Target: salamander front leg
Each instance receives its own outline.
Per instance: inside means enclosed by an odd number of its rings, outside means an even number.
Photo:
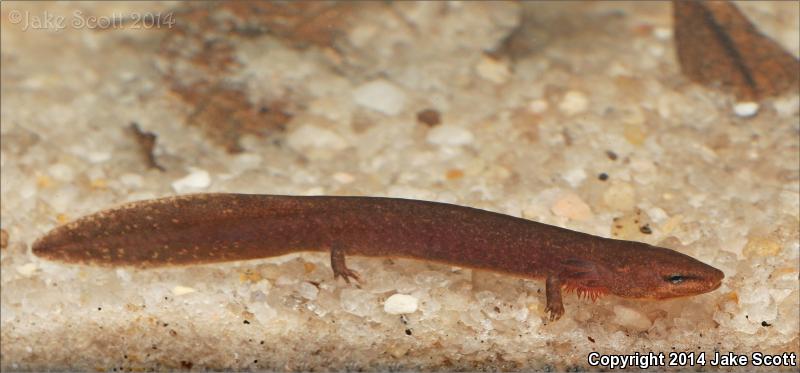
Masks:
[[[562,300],[561,281],[557,276],[551,275],[546,278],[546,305],[545,312],[550,313],[549,320],[552,321],[557,321],[564,313],[564,308]]]
[[[349,285],[350,281],[350,277],[357,281],[361,282],[360,278],[357,272],[351,270],[346,266],[345,261],[345,252],[341,247],[337,245],[333,245],[331,248],[331,265],[334,275],[334,279],[335,279],[341,276]]]

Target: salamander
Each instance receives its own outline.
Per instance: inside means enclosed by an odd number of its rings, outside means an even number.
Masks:
[[[147,267],[234,261],[278,256],[296,252],[311,251],[329,252],[334,278],[359,280],[359,275],[345,265],[346,256],[406,258],[431,261],[525,278],[545,280],[546,308],[551,321],[563,316],[562,290],[574,291],[580,296],[593,299],[606,294],[630,298],[662,299],[700,294],[718,289],[724,277],[723,272],[682,253],[644,243],[605,238],[498,213],[450,204],[406,199],[374,197],[260,195],[252,194],[194,194],[131,203],[95,213],[54,229],[34,243],[32,249],[36,255],[50,260],[98,265]]]

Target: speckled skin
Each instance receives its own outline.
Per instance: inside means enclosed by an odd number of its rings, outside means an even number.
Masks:
[[[717,288],[724,276],[719,270],[677,252],[636,242],[607,239],[497,213],[449,204],[392,198],[319,196],[313,197],[232,194],[197,194],[136,202],[96,213],[55,229],[34,243],[33,253],[52,260],[104,265],[163,266],[242,260],[277,256],[300,251],[330,251],[335,276],[359,278],[344,265],[345,255],[412,258],[504,273],[527,278],[547,279],[547,310],[555,320],[562,315],[561,288],[566,287],[592,298],[607,292],[620,296],[640,298],[664,298],[702,293]],[[667,278],[675,274],[685,279],[678,284],[670,283]]]

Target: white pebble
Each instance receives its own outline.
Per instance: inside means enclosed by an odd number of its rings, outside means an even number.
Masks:
[[[290,147],[298,151],[303,151],[312,148],[325,148],[335,150],[342,150],[348,146],[347,142],[339,135],[333,131],[312,125],[303,125],[292,132],[288,137],[287,142]]]
[[[172,187],[176,192],[181,193],[194,190],[207,188],[211,182],[210,176],[208,172],[204,170],[196,168],[190,168],[190,173],[186,176],[173,182]]]
[[[632,210],[635,206],[636,203],[635,190],[629,183],[622,182],[613,184],[603,193],[603,201],[610,207],[618,209],[616,210],[625,211]]]
[[[755,102],[741,102],[735,104],[733,108],[735,115],[742,117],[751,117],[757,114],[759,110],[759,104]]]
[[[578,168],[567,171],[561,175],[562,177],[571,187],[576,188],[585,180],[587,176],[584,170],[580,168]]]
[[[640,312],[634,309],[619,305],[615,305],[613,310],[615,315],[614,322],[625,327],[640,331],[645,331],[649,329],[652,324],[650,319]]]
[[[669,27],[656,27],[653,31],[653,35],[658,39],[664,41],[668,41],[672,39],[672,34],[673,36],[672,29]]]
[[[648,209],[647,210],[647,214],[653,222],[657,223],[661,223],[665,221],[669,217],[667,213],[662,209],[658,207],[652,207]]]
[[[130,173],[126,173],[119,176],[119,181],[126,186],[132,188],[140,188],[143,184],[143,178],[141,175]]]
[[[111,159],[111,153],[109,152],[95,151],[91,151],[86,153],[86,156],[88,160],[92,163],[101,163]]]
[[[318,298],[319,289],[315,286],[308,282],[302,282],[298,287],[298,292],[300,296],[306,299],[310,300],[314,300]]]
[[[363,290],[357,289],[343,289],[341,292],[339,297],[342,309],[346,312],[362,317],[369,315],[375,310],[374,304],[375,300],[373,295]]]
[[[352,174],[343,172],[338,172],[333,175],[333,179],[338,182],[342,184],[347,184],[352,183],[355,179],[355,178]]]
[[[30,277],[36,270],[37,269],[37,265],[33,262],[22,265],[16,267],[17,272],[26,277]]]
[[[132,277],[130,273],[123,268],[119,268],[115,271],[118,278],[127,283],[132,281]]]
[[[586,220],[592,217],[592,212],[590,207],[577,195],[573,193],[565,193],[551,206],[551,210],[555,215],[565,217],[574,220]]]
[[[410,295],[402,294],[394,294],[387,299],[384,304],[384,312],[391,314],[408,314],[412,313],[416,311],[418,307],[418,302],[417,298]]]
[[[510,70],[507,64],[503,62],[487,56],[484,56],[476,66],[476,70],[479,76],[495,84],[501,84],[506,82],[509,78],[511,74]]]
[[[778,116],[785,118],[794,115],[800,111],[800,96],[796,95],[791,95],[777,98],[773,101],[773,106],[775,110],[778,114]]]
[[[61,181],[67,182],[72,181],[74,177],[74,173],[72,169],[68,166],[60,163],[52,165],[48,169],[48,173],[55,179]]]
[[[196,292],[197,290],[193,288],[184,286],[177,285],[179,286],[175,286],[172,290],[173,295],[178,296]]]
[[[235,166],[240,170],[244,170],[256,168],[261,167],[262,159],[261,155],[254,153],[243,153],[236,156],[233,160]]]
[[[395,115],[401,112],[405,106],[406,96],[403,91],[391,83],[385,80],[379,79],[364,84],[358,87],[353,93],[354,102],[362,106],[382,113],[388,115]]]
[[[532,101],[528,105],[528,110],[533,113],[536,114],[540,114],[545,112],[549,108],[549,104],[546,100],[540,99]]]
[[[474,141],[474,136],[469,130],[459,126],[453,125],[441,125],[429,130],[427,137],[427,141],[433,144],[440,145],[452,145],[454,146],[470,144]]]
[[[584,93],[577,91],[568,91],[564,96],[562,100],[559,104],[559,109],[563,112],[568,115],[573,115],[581,113],[585,111],[588,107],[588,99]]]

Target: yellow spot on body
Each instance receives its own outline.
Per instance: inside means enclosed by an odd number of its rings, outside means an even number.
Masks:
[[[63,214],[58,214],[56,217],[58,223],[63,224],[69,221],[70,220],[68,216],[68,215],[61,213]]]

